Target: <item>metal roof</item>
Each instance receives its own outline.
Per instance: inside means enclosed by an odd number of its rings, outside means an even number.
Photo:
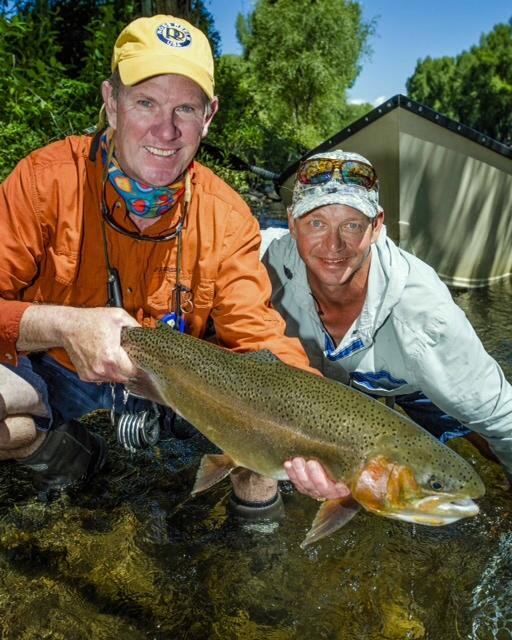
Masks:
[[[341,142],[396,108],[401,107],[485,147],[494,151],[499,154],[512,159],[512,147],[498,141],[450,118],[425,105],[417,102],[401,94],[397,94],[374,109],[327,140],[323,142],[314,149],[309,151],[282,172],[277,180],[277,184],[279,187],[292,175],[296,172],[301,162],[308,157],[314,154],[327,151]]]

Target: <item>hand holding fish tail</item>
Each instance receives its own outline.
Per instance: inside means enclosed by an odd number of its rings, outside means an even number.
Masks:
[[[350,490],[344,483],[334,481],[329,475],[322,465],[315,459],[307,460],[301,457],[297,457],[285,462],[284,466],[290,480],[298,491],[318,500],[333,500],[350,496]]]

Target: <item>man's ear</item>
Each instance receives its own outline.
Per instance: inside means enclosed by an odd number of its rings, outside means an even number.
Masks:
[[[288,225],[291,237],[292,236],[295,240],[296,236],[296,231],[295,220],[291,212],[291,208],[287,210],[288,220]]]
[[[374,219],[372,223],[372,230],[371,243],[375,243],[378,239],[383,225],[385,216],[384,211],[381,211]]]
[[[214,117],[218,110],[219,106],[219,102],[217,97],[215,96],[210,103],[210,115],[206,118],[202,128],[201,137],[205,138],[208,132],[211,123]]]
[[[101,89],[104,104],[108,123],[113,129],[117,129],[117,101],[114,96],[113,91],[113,87],[109,81],[106,80],[102,82]]]

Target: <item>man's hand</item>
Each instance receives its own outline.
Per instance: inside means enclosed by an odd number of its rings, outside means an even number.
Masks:
[[[343,483],[334,481],[318,461],[313,459],[307,461],[301,457],[296,457],[291,460],[285,461],[284,466],[289,478],[293,483],[297,490],[318,500],[343,498],[350,495],[350,489]]]
[[[79,309],[76,320],[66,333],[63,345],[76,368],[80,378],[85,381],[126,383],[137,374],[137,367],[133,364],[120,344],[121,336],[121,330],[123,326],[140,326],[124,309],[114,308],[95,308],[93,309]]]
[[[42,305],[32,305],[23,314],[20,325],[20,336],[17,343],[18,350],[25,351],[46,350],[53,347],[61,347],[65,349],[74,365],[80,378],[85,381],[94,382],[112,382],[125,383],[136,375],[137,369],[120,345],[121,327],[126,326],[140,326],[124,309],[114,308],[80,308]]]

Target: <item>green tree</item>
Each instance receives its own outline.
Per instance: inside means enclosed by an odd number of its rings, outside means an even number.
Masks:
[[[0,102],[0,178],[5,177],[19,159],[35,148],[85,127],[90,119],[90,115],[84,107],[90,95],[90,88],[86,83],[67,77],[65,68],[58,59],[60,48],[49,16],[29,14],[15,15],[10,20],[0,15],[0,60],[4,61],[0,81],[0,92],[3,98]]]
[[[238,32],[251,78],[252,93],[261,125],[273,134],[280,133],[298,146],[311,147],[338,130],[344,121],[347,110],[345,91],[352,86],[359,72],[361,56],[367,51],[366,41],[373,28],[373,24],[363,22],[360,3],[349,0],[257,0],[252,14],[238,19]]]
[[[461,121],[488,135],[508,144],[512,144],[512,20],[507,24],[499,24],[488,34],[482,36],[479,46],[472,47],[469,53],[461,55],[459,63],[462,78],[458,106]]]
[[[365,102],[360,103],[348,103],[341,125],[343,127],[347,126],[364,116],[374,108],[372,104]]]
[[[83,57],[81,67],[80,79],[96,88],[98,107],[100,103],[100,88],[102,81],[109,77],[111,73],[111,59],[113,47],[116,39],[120,32],[126,24],[136,17],[134,5],[126,4],[121,14],[117,12],[113,4],[105,4],[99,8],[98,14],[91,18],[84,30]]]
[[[454,94],[460,92],[459,84],[459,76],[454,58],[446,56],[434,59],[429,56],[418,62],[413,76],[407,80],[407,90],[410,97],[439,111],[452,118],[457,118],[456,108],[451,104]]]
[[[428,57],[417,64],[414,74],[407,82],[407,90],[410,97],[431,107],[479,131],[508,144],[512,144],[512,20],[507,24],[497,24],[490,33],[482,35],[478,44],[452,58],[446,57],[435,59]]]
[[[65,64],[69,75],[74,76],[80,75],[84,57],[87,52],[86,42],[90,38],[91,24],[105,17],[104,9],[108,9],[115,17],[121,28],[131,20],[139,16],[163,13],[185,18],[203,30],[208,34],[215,55],[220,55],[220,37],[214,26],[214,19],[205,6],[203,0],[127,0],[38,0],[17,0],[15,13],[49,15],[60,46],[59,60]]]

